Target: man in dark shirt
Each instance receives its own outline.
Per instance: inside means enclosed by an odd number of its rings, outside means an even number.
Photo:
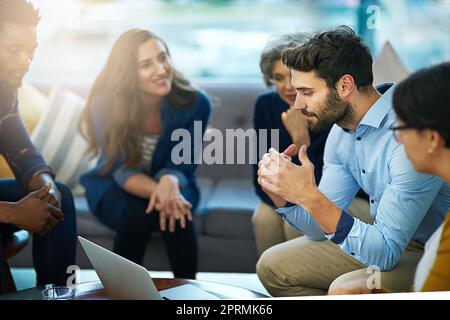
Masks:
[[[76,233],[75,210],[71,193],[67,187],[54,181],[54,174],[30,140],[18,112],[17,88],[21,86],[22,80],[28,69],[37,45],[36,29],[40,18],[38,11],[25,0],[0,0],[0,153],[4,156],[15,176],[15,180],[0,180],[0,243],[17,230],[24,229],[34,234],[33,241],[33,259],[37,277],[37,285],[49,284],[66,285],[67,267],[75,263]],[[0,289],[2,284],[0,276]]]

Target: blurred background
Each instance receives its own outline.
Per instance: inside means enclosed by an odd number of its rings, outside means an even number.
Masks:
[[[41,83],[91,83],[103,65],[115,39],[126,30],[135,27],[146,28],[157,33],[168,43],[176,67],[196,82],[247,82],[251,83],[262,82],[258,65],[260,52],[269,36],[278,32],[298,30],[316,30],[334,27],[341,24],[351,25],[367,41],[375,57],[386,40],[390,41],[410,71],[442,61],[450,59],[450,0],[296,0],[144,0],[31,0],[40,10],[42,17],[39,27],[39,44],[28,80]]]

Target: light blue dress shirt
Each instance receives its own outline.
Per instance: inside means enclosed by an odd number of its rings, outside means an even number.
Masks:
[[[343,251],[352,256],[367,266],[376,265],[383,271],[394,268],[411,239],[424,244],[442,222],[450,206],[450,186],[439,178],[416,172],[406,155],[403,146],[397,142],[392,131],[388,130],[390,126],[396,123],[396,117],[392,105],[392,96],[395,85],[385,85],[377,90],[388,88],[364,116],[355,132],[345,130],[334,124],[325,147],[323,175],[318,189],[343,210],[335,234],[327,236],[308,212],[299,206],[294,206],[277,209],[278,214],[290,224],[314,240],[322,240],[329,239],[339,245]],[[374,220],[372,225],[352,217],[345,212],[355,196],[360,187],[370,196],[370,213]]]

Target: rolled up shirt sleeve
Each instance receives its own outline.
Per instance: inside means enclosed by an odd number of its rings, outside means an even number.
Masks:
[[[344,211],[342,211],[340,218],[337,225],[335,233],[330,235],[325,235],[325,237],[333,242],[333,243],[338,244],[342,243],[350,232],[352,228],[354,222],[354,218]]]
[[[116,169],[113,174],[113,178],[118,185],[123,188],[127,180],[132,176],[140,174],[144,174],[148,175],[142,167],[131,168],[127,168],[125,164]],[[180,188],[182,188],[188,185],[189,181],[183,172],[173,169],[163,168],[154,174],[152,178],[158,182],[163,175],[170,174],[174,176],[179,180]]]
[[[124,188],[125,182],[132,176],[139,174],[145,174],[145,173],[144,169],[140,167],[136,168],[127,168],[125,164],[121,165],[118,169],[114,171],[113,176],[114,179],[117,184],[122,188]]]
[[[323,231],[320,227],[307,211],[300,207],[296,205],[289,207],[280,208],[276,210],[277,214],[284,220],[286,221],[293,227],[312,239],[317,241],[326,239]]]

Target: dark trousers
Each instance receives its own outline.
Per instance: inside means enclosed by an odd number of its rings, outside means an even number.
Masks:
[[[168,254],[170,264],[176,278],[194,278],[197,270],[197,241],[194,226],[192,222],[187,221],[186,228],[182,229],[177,221],[175,232],[171,233],[167,228],[165,232],[160,231],[159,218],[159,214],[156,210],[149,214],[145,212],[148,205],[148,200],[134,196],[120,188],[117,184],[113,184],[104,195],[97,209],[94,213],[102,223],[116,231],[114,247],[114,252],[138,264],[142,264],[146,248],[149,240],[153,232],[161,232]]]
[[[76,244],[76,225],[74,201],[70,190],[63,184],[57,183],[57,186],[61,193],[62,197],[62,204],[61,208],[64,214],[64,221],[59,222],[54,229],[44,236],[33,235],[33,261],[37,276],[37,286],[48,284],[66,285],[67,278],[71,275],[66,273],[67,267],[75,264]],[[26,196],[17,184],[15,180],[8,180],[0,179],[0,201],[15,202]],[[16,226],[5,224],[0,224],[0,242],[6,237],[19,230]],[[2,258],[0,254],[0,264]],[[0,281],[2,279],[0,273]]]

